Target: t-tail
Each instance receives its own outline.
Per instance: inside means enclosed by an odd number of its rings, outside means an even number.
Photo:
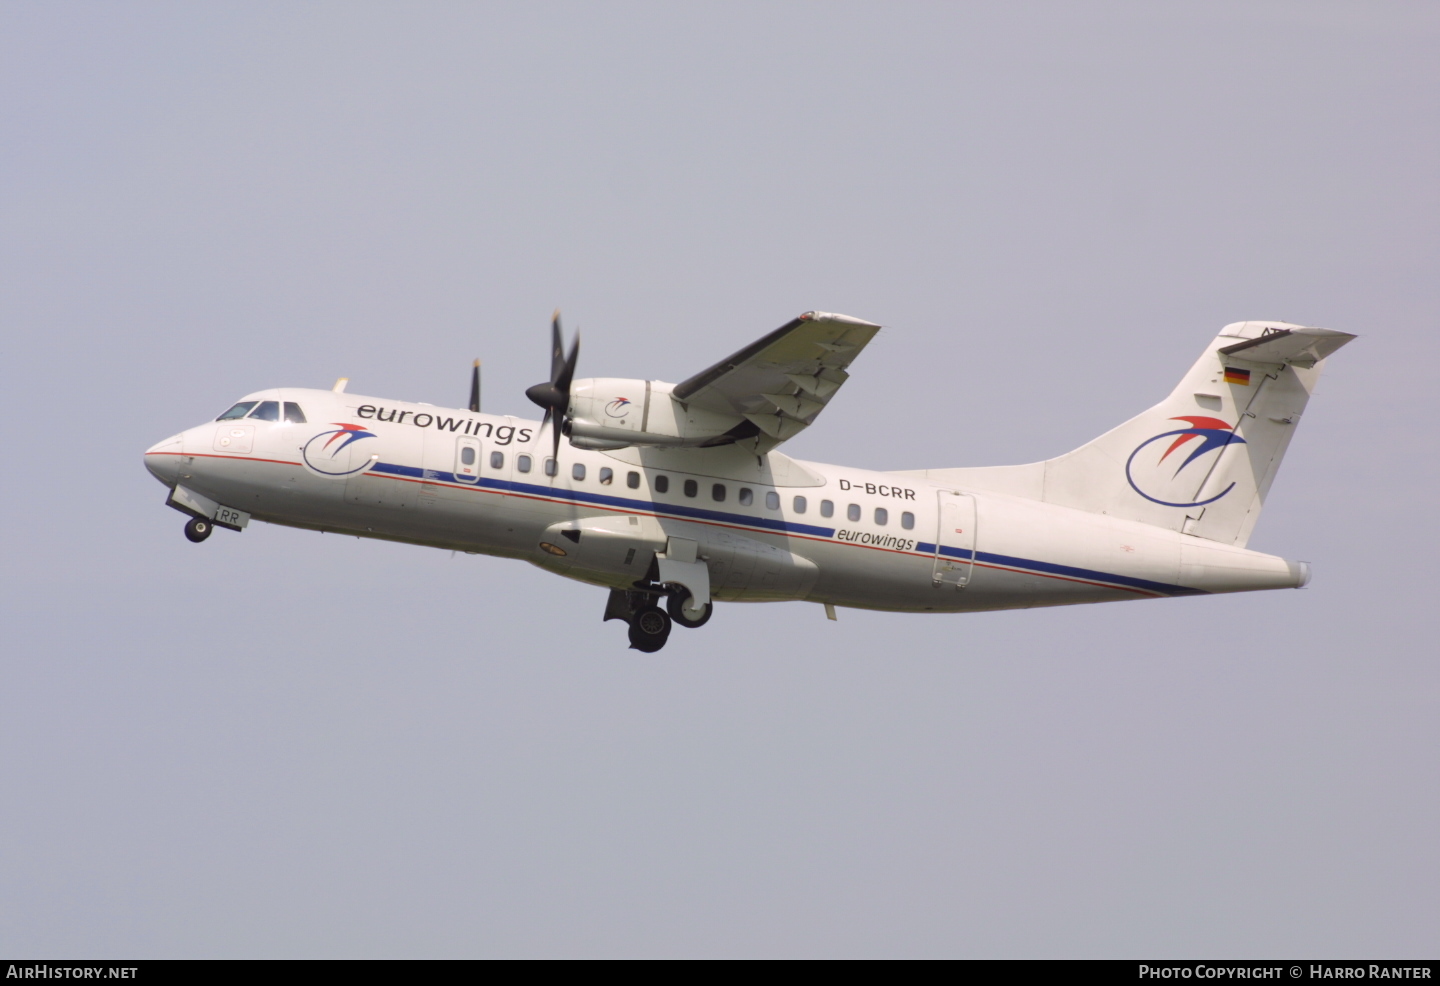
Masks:
[[[1251,321],[1228,324],[1165,400],[1082,447],[1053,459],[1023,466],[923,471],[929,477],[1026,496],[1063,506],[1133,520],[1244,548],[1284,455],[1322,371],[1325,359],[1356,336],[1332,330],[1271,321]]]

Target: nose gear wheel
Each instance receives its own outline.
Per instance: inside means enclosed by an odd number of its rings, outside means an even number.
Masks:
[[[209,520],[198,518],[192,518],[185,524],[184,531],[187,539],[195,543],[199,543],[207,539],[213,530],[213,526]]]

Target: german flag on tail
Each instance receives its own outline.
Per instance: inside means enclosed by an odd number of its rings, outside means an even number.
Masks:
[[[1248,386],[1250,383],[1251,371],[1232,367],[1225,367],[1224,372],[1224,382],[1228,384],[1234,384]]]

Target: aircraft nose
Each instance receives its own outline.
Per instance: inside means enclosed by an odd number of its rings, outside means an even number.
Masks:
[[[167,486],[173,486],[177,480],[180,454],[182,450],[183,436],[176,435],[154,445],[144,453],[144,462],[147,469],[155,478]]]

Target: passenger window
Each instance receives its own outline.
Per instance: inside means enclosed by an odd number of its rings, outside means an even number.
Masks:
[[[284,420],[289,423],[307,423],[307,419],[299,405],[293,402],[284,402]]]
[[[793,506],[794,512],[801,514],[805,513],[808,505],[807,500],[804,496],[795,496],[793,500]]]
[[[492,451],[489,458],[490,468],[497,470],[502,469],[504,465],[504,453],[497,451]]]
[[[474,447],[466,446],[461,449],[460,455],[462,464],[468,466],[474,466],[477,456]]]
[[[847,518],[852,522],[858,522],[861,517],[861,509],[859,505],[851,503],[847,507]]]
[[[754,499],[753,490],[743,487],[739,490],[738,499],[741,506],[748,506],[752,504]]]
[[[575,463],[572,467],[572,476],[575,481],[584,481],[586,474],[586,466],[582,463]]]
[[[516,460],[516,468],[519,473],[530,473],[532,466],[532,459],[530,455],[526,454],[519,454]]]
[[[778,492],[774,491],[767,491],[765,497],[765,504],[768,509],[773,510],[778,510],[780,506],[780,498]]]
[[[914,529],[915,523],[915,516],[911,511],[902,512],[901,519],[901,525],[903,529],[909,530]]]
[[[556,477],[558,474],[558,464],[556,459],[547,457],[544,463],[544,474],[549,477]]]
[[[725,485],[720,483],[712,484],[712,499],[717,502],[724,502],[727,495],[727,489]]]
[[[876,525],[883,526],[888,523],[888,509],[881,507],[876,507],[874,513],[874,521]]]
[[[834,512],[834,503],[827,499],[820,502],[820,513],[822,517],[828,518],[833,516]]]
[[[627,472],[627,486],[632,489],[637,489],[640,484],[640,476],[638,472],[632,471]]]
[[[654,490],[659,493],[664,493],[668,492],[669,484],[668,476],[660,474],[655,476],[654,481]]]
[[[275,401],[262,401],[249,416],[254,419],[273,422],[279,420],[279,402]]]
[[[598,480],[601,485],[611,485],[613,481],[614,475],[613,469],[609,467],[602,467],[599,473]]]
[[[245,417],[257,402],[252,401],[248,402],[241,402],[236,404],[216,419],[218,421],[231,420]]]
[[[691,498],[698,496],[698,482],[692,479],[688,479],[684,481],[683,487],[684,495]]]

